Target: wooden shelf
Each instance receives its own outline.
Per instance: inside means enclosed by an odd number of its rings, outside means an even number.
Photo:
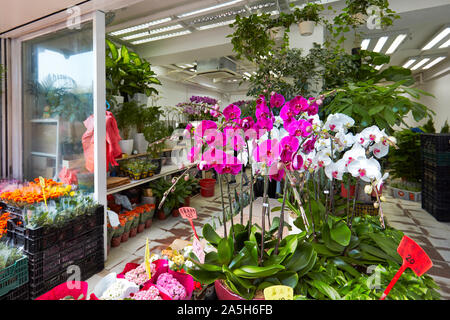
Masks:
[[[127,157],[123,158],[118,158],[114,160],[118,161],[126,160],[130,159],[137,158],[150,155],[149,153],[143,153],[141,154],[131,155]],[[172,151],[181,150],[187,147],[185,146],[177,146],[173,148],[162,149],[161,152],[167,152]]]
[[[173,165],[169,165],[167,166],[163,166],[161,170],[160,174],[154,175],[150,177],[144,179],[136,180],[132,180],[130,183],[113,188],[107,190],[107,195],[115,193],[129,189],[146,183],[160,178],[186,169],[181,169],[177,167],[179,166]]]

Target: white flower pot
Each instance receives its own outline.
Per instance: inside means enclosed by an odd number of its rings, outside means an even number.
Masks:
[[[135,137],[134,138],[135,144],[134,144],[139,154],[142,154],[147,152],[147,148],[149,143],[147,142],[143,133],[136,133]]]
[[[127,140],[121,140],[119,141],[119,145],[122,151],[122,153],[127,153],[125,154],[131,155],[133,151],[133,147],[134,141],[133,139],[129,139]]]
[[[137,93],[133,96],[133,100],[137,102],[139,105],[144,104],[146,108],[149,104],[148,103],[149,98],[144,94],[142,93]]]
[[[313,21],[304,21],[299,23],[299,30],[301,35],[304,36],[309,36],[313,34],[315,22]]]

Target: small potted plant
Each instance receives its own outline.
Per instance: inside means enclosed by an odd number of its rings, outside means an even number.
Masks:
[[[137,117],[136,116],[138,112],[139,108],[136,102],[133,101],[129,102],[124,102],[116,113],[116,118],[118,127],[122,135],[123,140],[120,140],[119,143],[123,153],[131,155],[133,151],[134,140],[130,138],[130,132],[133,127],[137,121]]]
[[[122,237],[125,230],[125,227],[127,220],[126,218],[122,217],[119,214],[119,225],[115,231],[111,239],[111,247],[118,247],[122,241]]]
[[[156,164],[155,174],[159,174],[161,170],[162,164],[161,153],[164,147],[165,139],[169,137],[170,133],[168,129],[165,124],[161,121],[155,121],[144,129],[144,134],[145,138],[149,144],[147,150],[152,160],[151,161],[155,166]]]
[[[126,221],[125,223],[124,230],[122,235],[121,242],[124,242],[128,241],[132,224],[133,222],[133,217],[126,214],[122,214],[118,216],[122,216],[125,220]]]
[[[136,125],[137,132],[135,136],[135,145],[138,152],[140,154],[146,153],[149,142],[146,139],[144,133],[146,126],[150,125],[154,122],[159,120],[159,118],[162,113],[159,107],[144,107],[142,106],[138,109]]]
[[[321,21],[320,12],[324,10],[323,5],[315,3],[308,3],[301,9],[297,8],[294,12],[297,21],[299,21],[299,28],[301,36],[308,36],[313,35],[314,27],[317,23]]]

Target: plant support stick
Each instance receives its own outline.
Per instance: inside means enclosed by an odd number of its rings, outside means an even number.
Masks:
[[[227,222],[225,210],[224,199],[222,183],[222,176],[223,175],[219,174],[219,180],[221,196],[222,210],[223,214],[224,232],[224,237],[227,238],[227,233],[226,222]]]
[[[288,183],[285,179],[284,183],[283,200],[281,208],[280,216],[279,221],[279,225],[277,239],[276,245],[274,251],[275,249],[275,254],[278,254],[278,247],[282,237],[282,234],[284,222],[284,213],[285,205],[287,194],[287,187]]]

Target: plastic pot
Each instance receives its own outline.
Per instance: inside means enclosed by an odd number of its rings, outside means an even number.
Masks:
[[[216,293],[218,300],[246,300],[246,299],[233,292],[224,284],[222,280],[215,280],[214,284]],[[260,298],[258,299],[256,298],[252,300],[265,300]]]
[[[348,190],[346,188],[344,183],[341,183],[341,195],[343,198],[347,198],[348,196]],[[355,194],[355,185],[350,185],[350,197],[353,198]]]
[[[216,179],[201,179],[199,182],[201,190],[200,191],[202,197],[213,197],[214,195]]]
[[[119,141],[119,145],[123,153],[130,155],[132,154],[134,141],[133,139],[129,139],[127,140],[121,140]]]
[[[299,23],[299,30],[301,35],[304,36],[309,36],[313,34],[315,22],[313,21],[304,21]]]
[[[118,247],[122,241],[122,237],[123,235],[122,236],[114,237],[112,238],[111,243],[111,247]]]
[[[128,241],[129,235],[130,235],[130,231],[125,231],[122,236],[121,242],[124,242]]]
[[[138,225],[137,232],[140,233],[144,231],[145,227],[146,224],[144,223],[142,223]]]
[[[129,237],[131,238],[136,236],[137,235],[137,231],[138,227],[134,227],[130,229],[130,233]]]
[[[151,227],[152,223],[152,219],[148,219],[145,223],[145,229],[147,229]]]
[[[180,215],[179,210],[177,209],[173,209],[171,214],[172,214],[173,217],[179,217]]]
[[[190,197],[186,197],[184,200],[184,202],[183,206],[188,207],[190,206]]]
[[[166,219],[166,215],[164,211],[163,210],[159,210],[157,213],[157,216],[159,220],[164,220]]]

